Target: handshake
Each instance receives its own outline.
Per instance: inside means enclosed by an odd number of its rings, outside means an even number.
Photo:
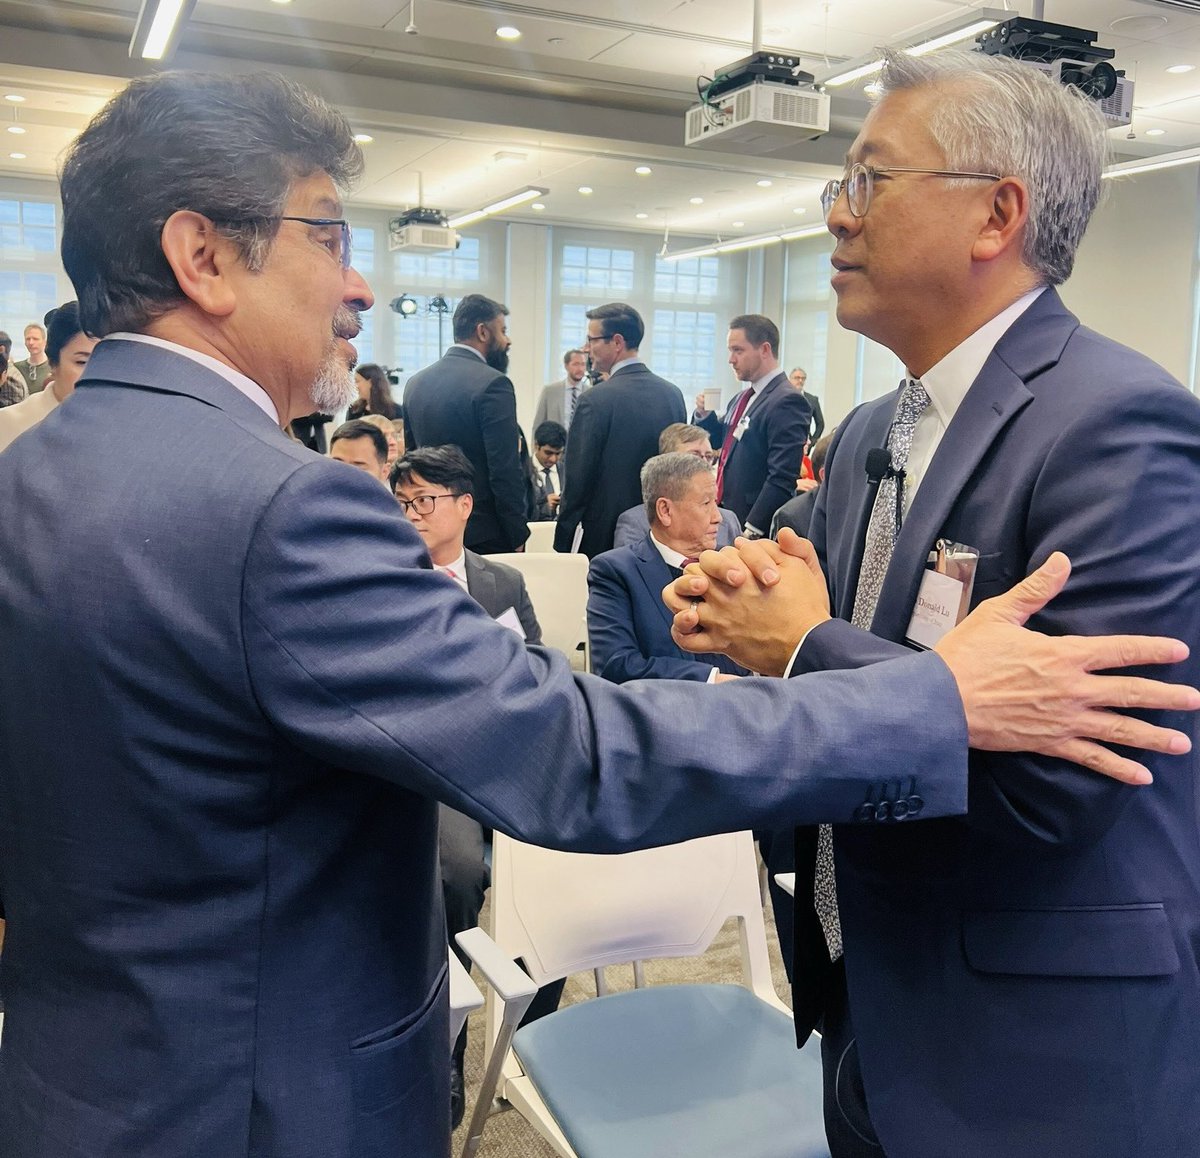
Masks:
[[[1146,636],[1049,636],[1023,626],[1060,593],[1070,577],[1070,561],[1056,551],[1035,571],[1004,594],[981,603],[933,647],[956,679],[973,748],[996,751],[1022,751],[1062,758],[1129,784],[1146,784],[1152,780],[1146,767],[1111,750],[1106,744],[1180,755],[1192,747],[1186,734],[1111,710],[1200,710],[1200,692],[1191,687],[1134,676],[1093,674],[1107,669],[1179,662],[1188,657],[1188,647],[1179,640]],[[662,592],[664,601],[674,615],[672,635],[679,648],[695,653],[720,652],[762,675],[787,675],[803,640],[831,619],[828,588],[812,544],[785,528],[777,541],[736,539],[734,546],[705,552]],[[894,643],[896,656],[907,650]]]

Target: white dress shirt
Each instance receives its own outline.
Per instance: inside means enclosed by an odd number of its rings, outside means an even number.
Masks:
[[[434,570],[447,575],[460,585],[463,590],[469,594],[465,564],[465,550],[451,563],[444,565],[434,564]]]
[[[678,570],[682,570],[685,564],[689,561],[688,557],[676,551],[657,539],[652,530],[649,538],[668,567]],[[714,666],[710,669],[710,673],[706,682],[710,684],[714,683],[720,669]]]

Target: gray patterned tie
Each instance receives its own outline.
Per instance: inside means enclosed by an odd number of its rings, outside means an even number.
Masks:
[[[879,482],[866,534],[851,624],[866,630],[870,629],[900,527],[902,491],[897,473],[890,473]],[[831,825],[822,824],[819,829],[814,878],[814,905],[833,961],[838,961],[843,951],[837,901]],[[887,443],[893,472],[903,472],[907,464],[917,421],[931,401],[920,380],[908,379],[902,390]]]
[[[577,403],[579,391],[578,384],[572,383],[569,389],[569,394],[564,424],[565,428],[569,430]]]

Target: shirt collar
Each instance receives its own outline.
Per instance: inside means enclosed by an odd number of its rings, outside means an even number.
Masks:
[[[658,540],[651,528],[650,539],[660,555],[669,567],[681,570],[687,557]]]
[[[139,333],[117,332],[106,335],[106,339],[131,341],[159,347],[183,356],[217,373],[253,402],[278,425],[279,416],[274,404],[267,392],[250,378],[222,362],[204,353],[155,336]]]
[[[474,354],[481,360],[486,362],[486,357],[478,350],[473,346],[463,343],[455,343],[456,348],[467,350]]]
[[[919,378],[944,426],[948,426],[975,380],[1000,339],[1047,287],[1040,286],[1022,296],[982,326],[946,355]]]
[[[644,361],[639,357],[635,355],[621,360],[610,367],[609,374],[610,377],[619,370],[630,365],[642,363]]]
[[[465,548],[451,563],[443,565],[434,564],[435,569],[442,572],[453,571],[455,577],[466,583],[465,552]]]

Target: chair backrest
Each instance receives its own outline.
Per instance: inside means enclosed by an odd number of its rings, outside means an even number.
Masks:
[[[702,955],[728,917],[739,918],[744,984],[775,1007],[783,1008],[772,985],[755,851],[749,831],[720,835],[638,852],[607,856],[551,851],[515,841],[498,832],[494,834],[492,876],[493,938],[507,956],[521,957],[532,980],[539,985],[572,973],[638,960]]]
[[[544,643],[563,652],[569,659],[573,658],[579,644],[586,640],[586,618],[588,558],[584,555],[551,553],[545,554],[523,552],[489,555],[488,559],[513,566],[523,574],[532,605],[542,630]]]
[[[525,544],[525,553],[537,553],[541,554],[553,552],[554,535],[557,524],[553,521],[528,522],[530,535]]]

